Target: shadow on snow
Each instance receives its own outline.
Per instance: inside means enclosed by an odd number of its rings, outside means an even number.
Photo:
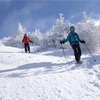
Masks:
[[[83,62],[83,64],[76,64],[75,61],[68,61],[67,64],[65,60],[65,63],[56,63],[48,62],[32,63],[23,65],[16,68],[4,70],[1,70],[0,73],[1,74],[0,77],[12,77],[10,78],[17,77],[15,78],[19,77],[22,78],[20,77],[25,77],[37,75],[48,74],[61,73],[74,70],[86,68],[87,69],[92,69],[94,65],[96,65],[100,64],[99,57],[100,59],[99,55],[94,55],[94,56],[96,60],[95,63],[93,60],[91,56],[82,58]],[[46,55],[49,56],[47,55],[62,57],[62,56],[61,52],[63,51],[58,52],[60,51],[52,51],[54,52],[49,52],[45,54],[42,55]],[[66,57],[67,57],[73,53],[69,54],[69,52],[67,52]]]
[[[32,63],[23,65],[16,68],[11,69],[3,70],[0,71],[0,74],[3,74],[4,77],[5,75],[11,77],[27,77],[28,75],[26,74],[31,74],[31,76],[34,75],[46,74],[59,73],[61,72],[61,69],[63,65],[66,65],[66,63],[62,64],[54,64],[50,62],[43,62],[39,63]],[[9,74],[10,71],[11,74]],[[4,74],[5,73],[7,74]]]

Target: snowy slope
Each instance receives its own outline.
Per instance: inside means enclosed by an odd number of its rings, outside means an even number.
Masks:
[[[97,61],[95,63],[89,54],[83,54],[82,56],[83,64],[75,64],[74,60],[73,53],[72,51],[66,51],[67,59],[67,63],[65,60],[63,56],[62,50],[52,49],[44,52],[27,54],[23,50],[16,48],[1,46],[0,49],[0,100],[100,100],[100,53],[98,53],[94,55]]]

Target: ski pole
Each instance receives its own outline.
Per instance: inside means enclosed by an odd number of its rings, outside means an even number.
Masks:
[[[96,60],[90,51],[85,42],[85,45],[87,49],[91,55],[94,61],[96,61]]]
[[[64,57],[67,63],[67,61],[66,56],[62,43],[61,46],[63,53]]]

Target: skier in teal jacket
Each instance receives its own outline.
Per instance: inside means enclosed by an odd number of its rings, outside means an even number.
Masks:
[[[85,43],[85,41],[80,39],[78,35],[75,31],[75,27],[73,26],[70,27],[70,32],[65,40],[60,41],[60,44],[64,44],[65,42],[69,41],[70,44],[74,51],[74,55],[77,62],[78,63],[83,63],[80,61],[81,55],[81,49],[79,43],[80,42],[81,43]]]

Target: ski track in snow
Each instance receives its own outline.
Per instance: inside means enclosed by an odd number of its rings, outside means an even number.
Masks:
[[[94,62],[90,55],[86,54],[82,55],[83,64],[76,64],[74,60],[73,53],[70,51],[66,51],[67,61],[67,63],[65,60],[63,56],[63,54],[61,50],[54,49],[43,52],[37,53],[23,53],[22,50],[16,48],[1,46],[0,49],[0,100],[100,100],[100,57],[100,53],[96,54],[95,53],[96,62]]]

